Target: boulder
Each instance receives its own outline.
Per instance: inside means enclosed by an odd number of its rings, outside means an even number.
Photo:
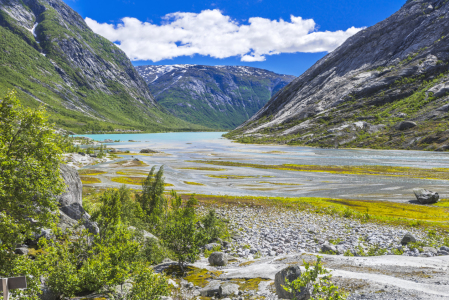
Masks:
[[[288,299],[305,300],[310,298],[310,294],[307,288],[303,288],[298,292],[294,292],[290,293],[283,288],[286,284],[286,278],[290,283],[296,280],[301,275],[301,271],[299,266],[290,266],[275,274],[275,280],[274,282],[278,298],[284,299]]]
[[[226,266],[228,262],[228,259],[226,254],[222,252],[214,252],[209,256],[208,260],[211,266]]]
[[[141,231],[143,235],[144,240],[153,239],[154,239],[158,241],[159,239],[157,237],[150,233],[144,230],[141,230]],[[129,226],[128,229],[133,231],[137,230],[137,228],[133,226]]]
[[[410,129],[418,125],[414,122],[410,121],[404,121],[400,122],[397,126],[397,129],[401,130],[405,130]]]
[[[142,153],[159,153],[159,151],[154,150],[147,148],[145,149],[143,149],[139,152]]]
[[[416,242],[416,238],[412,235],[410,233],[406,233],[402,239],[401,242],[402,245],[406,245],[411,242]]]
[[[432,204],[438,202],[439,198],[439,194],[435,192],[432,192],[422,188],[414,188],[413,191],[417,199],[420,204]]]
[[[15,249],[15,254],[23,255],[27,255],[29,251],[27,247],[19,247]]]
[[[200,295],[204,297],[213,297],[217,294],[219,294],[220,282],[210,282],[207,286],[200,290]]]
[[[428,90],[428,92],[432,92],[434,97],[438,98],[439,97],[446,95],[449,91],[449,83],[445,82],[440,84],[439,84],[435,86]]]
[[[337,253],[337,249],[334,245],[326,243],[321,246],[321,251],[325,253],[333,251],[331,252],[336,253]]]
[[[232,296],[237,296],[239,292],[239,286],[236,284],[229,283],[225,283],[219,287],[219,294],[220,298],[222,298]]]

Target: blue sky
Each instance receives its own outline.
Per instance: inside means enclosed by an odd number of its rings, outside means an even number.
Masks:
[[[330,51],[348,37],[364,27],[370,26],[386,18],[395,12],[404,4],[406,0],[379,0],[375,1],[337,0],[306,0],[288,1],[284,0],[208,1],[189,0],[185,1],[106,0],[64,0],[84,18],[89,18],[88,24],[97,32],[120,45],[136,65],[153,64],[157,65],[174,64],[237,65],[243,65],[262,68],[284,74],[299,75],[327,53],[323,49]],[[294,35],[298,31],[306,31],[299,35]],[[303,53],[294,51],[313,52],[317,53]],[[310,42],[297,42],[303,39]],[[312,23],[306,19],[314,19]],[[270,37],[274,39],[270,45]],[[177,37],[169,37],[179,35],[179,42]],[[123,26],[118,30],[117,25]],[[188,24],[193,24],[191,29]]]

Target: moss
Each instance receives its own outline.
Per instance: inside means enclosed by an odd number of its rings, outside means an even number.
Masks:
[[[120,170],[122,171],[117,171],[116,174],[121,175],[125,175],[129,176],[136,175],[147,175],[150,173],[143,170]]]
[[[195,286],[204,287],[208,284],[210,280],[216,279],[224,272],[220,271],[210,271],[206,269],[197,268],[192,266],[186,267],[185,273],[182,272],[178,265],[172,265],[164,270],[165,274],[169,276],[173,276],[177,278],[182,277],[189,282],[193,283]]]
[[[115,177],[111,178],[111,181],[124,184],[138,185],[142,185],[142,183],[146,177],[135,177],[127,176],[129,177],[122,176],[120,177]],[[169,183],[165,183],[164,186],[166,187],[170,187],[175,185]]]
[[[102,171],[91,169],[79,169],[78,172],[79,175],[90,176],[95,176],[108,173],[106,171]]]
[[[224,166],[243,167],[263,169],[269,169],[293,171],[304,172],[322,172],[338,174],[364,175],[389,176],[425,179],[438,180],[449,180],[449,168],[420,168],[408,167],[386,166],[373,165],[353,166],[333,166],[311,165],[298,165],[294,164],[272,165],[268,165],[222,161],[209,160],[207,161],[194,161],[200,163]],[[223,178],[237,175],[207,175],[210,177]],[[243,178],[256,178],[253,176],[237,176]]]
[[[81,182],[84,184],[90,184],[101,183],[101,180],[99,178],[93,177],[84,176],[80,176]]]
[[[256,262],[254,261],[248,261],[246,262],[241,263],[240,262],[239,267],[243,267],[248,266]]]
[[[193,185],[204,186],[204,184],[195,182],[184,181],[185,184]]]
[[[239,285],[239,289],[243,291],[251,291],[249,290],[257,291],[259,288],[259,284],[264,281],[272,281],[268,279],[258,278],[254,278],[252,279],[231,279],[230,282],[234,283],[238,285]]]
[[[147,164],[142,161],[138,160],[127,160],[123,161],[115,162],[114,164],[122,166],[131,167],[135,167],[148,166]]]

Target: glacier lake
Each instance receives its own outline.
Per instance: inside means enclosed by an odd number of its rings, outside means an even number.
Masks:
[[[448,180],[423,179],[395,176],[341,174],[323,171],[294,171],[255,167],[229,166],[213,165],[228,162],[261,165],[282,165],[287,164],[325,166],[368,166],[372,165],[398,167],[437,168],[449,168],[449,154],[442,152],[410,151],[401,150],[337,149],[326,149],[290,146],[238,144],[222,137],[223,132],[180,132],[176,133],[130,134],[112,134],[78,135],[100,141],[108,139],[121,142],[105,143],[109,148],[114,148],[122,152],[130,151],[130,154],[119,154],[117,160],[83,168],[107,172],[97,176],[102,181],[91,186],[117,187],[121,184],[111,180],[124,175],[142,177],[154,166],[165,166],[165,182],[171,185],[166,189],[173,189],[180,192],[213,195],[242,195],[279,197],[319,197],[348,199],[381,200],[407,202],[415,198],[411,189],[418,187],[422,187],[439,193],[441,198],[447,198]],[[131,168],[116,163],[134,159],[142,160],[146,165]],[[139,154],[140,150],[147,148],[161,152],[154,154]],[[139,184],[130,184],[131,188],[139,189]],[[200,163],[206,161],[213,164]]]

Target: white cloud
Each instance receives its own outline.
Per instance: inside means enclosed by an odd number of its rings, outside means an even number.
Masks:
[[[160,26],[146,22],[142,22],[135,18],[126,17],[122,19],[122,23],[116,26],[86,18],[87,23],[93,31],[118,44],[132,60],[150,60],[155,62],[165,59],[170,59],[181,56],[191,56],[196,54],[220,58],[239,56],[243,62],[265,61],[265,56],[283,53],[308,52],[330,52],[340,45],[349,37],[364,28],[351,27],[345,31],[317,31],[316,23],[311,19],[306,20],[292,15],[289,22],[282,20],[273,20],[257,17],[250,18],[247,24],[240,24],[228,16],[223,15],[218,9],[213,10],[205,10],[200,13],[191,13],[177,12],[163,16],[163,22]]]

